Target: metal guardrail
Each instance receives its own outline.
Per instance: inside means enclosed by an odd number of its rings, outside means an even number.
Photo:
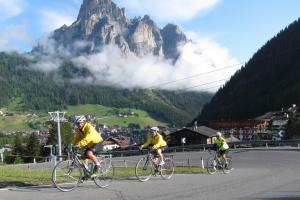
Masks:
[[[259,150],[278,150],[280,149],[271,147],[285,147],[279,150],[287,149],[286,150],[296,149],[300,149],[300,140],[284,140],[280,141],[264,140],[259,141],[244,141],[234,142],[228,143],[231,148],[231,150],[235,149],[237,150],[241,149],[246,150],[244,149]],[[146,154],[147,150],[128,150],[118,151],[114,150],[102,154],[110,154],[114,157],[113,161],[116,165],[116,167],[127,167],[131,165],[137,161],[129,158],[135,156],[140,156]],[[196,145],[172,146],[167,148],[165,152],[166,154],[176,152],[187,152],[194,151],[205,152],[206,149],[213,147],[213,145],[209,144],[198,144]],[[34,168],[38,167],[47,168],[52,168],[55,164],[58,157],[44,157],[51,162],[36,163],[32,163],[13,165],[9,166],[17,166],[25,168]],[[187,157],[186,159],[178,160],[173,161],[179,165],[183,165],[188,166],[193,162],[192,158]],[[197,161],[202,160],[206,158],[201,156],[201,157],[197,158]]]
[[[269,140],[260,140],[258,141],[249,141],[229,142],[228,144],[230,147],[235,149],[240,148],[263,147],[268,148],[272,146],[279,146],[277,147],[287,146],[296,147],[300,149],[300,140],[283,140],[279,141]],[[214,146],[211,144],[194,144],[196,145],[172,146],[167,148],[165,152],[177,152],[192,151],[196,150],[197,151],[202,150],[206,151],[205,150],[209,148],[212,148]],[[108,153],[118,157],[129,156],[141,155],[147,152],[147,150],[112,150],[114,151],[109,151]]]

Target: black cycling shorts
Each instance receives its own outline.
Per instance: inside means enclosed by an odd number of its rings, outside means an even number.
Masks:
[[[95,154],[103,152],[104,146],[102,142],[99,143],[86,149],[85,154],[87,151],[91,151]]]
[[[228,151],[228,149],[224,150],[219,150],[219,153],[221,156],[225,154],[227,155]]]

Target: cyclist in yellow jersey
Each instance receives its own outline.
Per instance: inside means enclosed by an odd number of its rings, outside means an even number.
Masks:
[[[159,165],[163,165],[164,164],[164,160],[162,152],[167,147],[167,143],[166,142],[161,135],[160,135],[158,131],[159,131],[158,127],[152,127],[151,129],[150,127],[150,132],[149,132],[147,140],[144,144],[140,146],[140,149],[147,147],[150,145],[152,145],[152,149],[154,153],[158,156],[158,163]]]
[[[216,146],[217,146],[220,157],[222,157],[225,161],[227,164],[227,158],[226,154],[228,153],[229,148],[228,144],[227,144],[225,139],[222,137],[222,133],[221,132],[217,132],[217,137],[215,141]]]
[[[87,147],[84,155],[87,159],[85,161],[85,165],[87,168],[87,163],[90,158],[94,163],[97,171],[98,170],[100,169],[100,163],[96,157],[95,153],[97,153],[103,151],[103,146],[102,141],[103,143],[103,139],[101,136],[89,122],[88,124],[86,117],[84,116],[77,116],[75,119],[76,127],[77,125],[76,131],[74,137],[71,143],[79,148]]]

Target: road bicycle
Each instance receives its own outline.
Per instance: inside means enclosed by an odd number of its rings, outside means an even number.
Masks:
[[[98,187],[103,188],[109,186],[110,182],[114,179],[114,168],[112,164],[112,155],[97,155],[97,159],[98,158],[101,165],[100,169],[97,171],[94,164],[91,160],[88,164],[88,167],[86,168],[81,156],[78,152],[78,148],[73,147],[66,149],[67,155],[67,160],[63,160],[58,162],[55,166],[52,172],[52,181],[55,187],[61,191],[66,192],[70,191],[77,187],[80,184],[91,179]]]
[[[147,181],[153,176],[159,175],[165,180],[169,179],[173,176],[175,167],[172,156],[165,155],[164,158],[164,162],[166,162],[162,165],[158,165],[158,159],[156,155],[152,155],[154,154],[148,149],[147,154],[138,161],[135,168],[135,174],[138,180],[143,182]]]
[[[227,164],[224,159],[220,158],[219,157],[219,153],[216,151],[215,150],[213,154],[212,152],[213,151],[209,149],[209,152],[211,155],[212,156],[208,159],[206,169],[207,167],[207,172],[210,174],[214,174],[218,171],[221,171],[226,174],[230,173],[232,169],[232,161],[231,157],[227,156]]]

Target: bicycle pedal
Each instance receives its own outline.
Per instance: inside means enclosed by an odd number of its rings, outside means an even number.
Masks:
[[[91,179],[93,179],[98,176],[96,174],[92,174],[91,177]]]
[[[84,177],[81,178],[80,181],[82,183],[87,180],[88,180],[88,178],[84,176]]]

